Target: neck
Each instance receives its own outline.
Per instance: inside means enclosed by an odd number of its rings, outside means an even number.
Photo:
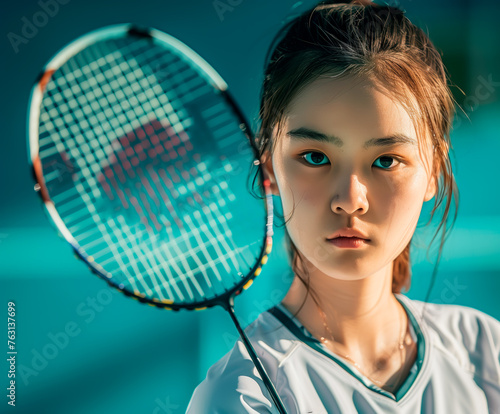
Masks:
[[[399,341],[401,329],[406,329],[407,323],[406,313],[391,291],[392,279],[392,264],[371,275],[359,280],[346,280],[332,277],[323,273],[314,267],[309,268],[309,280],[310,290],[309,295],[302,281],[296,276],[289,291],[281,303],[296,316],[303,325],[318,339],[328,334],[327,340],[331,340],[330,333],[326,332],[318,305],[324,313],[326,321],[338,351],[343,352],[360,361],[375,361],[386,356],[388,352],[396,346]],[[304,306],[297,312],[305,300]]]

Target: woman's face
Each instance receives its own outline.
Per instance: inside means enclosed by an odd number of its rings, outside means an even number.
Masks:
[[[280,194],[285,220],[292,216],[287,225],[288,234],[298,250],[320,271],[335,278],[347,280],[362,279],[392,263],[410,241],[417,224],[423,202],[431,199],[435,193],[435,183],[431,176],[431,152],[426,143],[419,154],[419,144],[424,145],[425,139],[418,140],[412,120],[399,103],[371,81],[350,78],[330,79],[323,78],[315,81],[302,90],[289,105],[283,131],[277,139],[277,146],[272,158],[265,163],[265,169],[270,177],[274,194]],[[357,248],[341,248],[326,240],[337,231],[348,227],[359,230],[370,240]]]

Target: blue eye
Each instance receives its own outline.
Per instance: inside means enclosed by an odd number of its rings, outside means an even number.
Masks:
[[[301,158],[305,160],[309,165],[316,166],[320,166],[329,164],[329,160],[323,153],[315,151],[309,151],[301,154]],[[390,156],[381,156],[375,161],[374,165],[379,168],[386,170],[388,170],[397,165],[397,164],[393,165],[394,162],[401,163],[397,158]]]
[[[378,167],[384,169],[388,169],[392,166],[392,162],[394,161],[398,161],[393,157],[389,156],[381,156],[383,157],[379,157],[375,162],[375,163],[380,160],[381,160],[380,165],[375,165]]]
[[[316,166],[325,165],[329,163],[329,161],[327,157],[323,154],[319,152],[310,151],[302,154],[301,157],[302,158],[309,164]]]

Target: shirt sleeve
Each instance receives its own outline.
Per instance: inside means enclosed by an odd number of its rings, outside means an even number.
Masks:
[[[462,318],[459,324],[459,328],[462,333],[464,344],[469,353],[470,361],[472,365],[471,368],[476,374],[489,381],[500,385],[500,322],[491,316],[479,310],[469,308],[472,314],[471,318]]]
[[[489,376],[491,380],[500,386],[500,322],[489,315],[488,314],[484,314],[485,323],[488,328],[488,332],[486,333],[488,340],[491,345],[492,370]]]
[[[195,389],[188,405],[186,414],[235,414],[239,413],[266,414],[279,414],[268,391],[247,351],[242,342],[238,341],[232,350],[210,368],[205,379]]]
[[[462,321],[462,329],[469,334],[464,336],[464,340],[465,344],[468,349],[471,363],[471,369],[474,374],[474,379],[484,392],[489,406],[490,412],[497,412],[500,407],[500,322],[491,316],[479,310],[474,310],[475,317],[471,319]]]

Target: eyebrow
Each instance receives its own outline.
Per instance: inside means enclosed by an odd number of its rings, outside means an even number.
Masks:
[[[301,127],[287,132],[287,135],[292,139],[301,141],[310,140],[331,143],[339,147],[343,147],[344,143],[341,139],[335,136],[323,134],[305,127]],[[377,146],[377,147],[394,145],[399,144],[406,144],[418,146],[418,144],[416,140],[402,133],[396,133],[389,136],[377,138],[373,138],[365,142],[363,146],[366,149],[370,147]]]

